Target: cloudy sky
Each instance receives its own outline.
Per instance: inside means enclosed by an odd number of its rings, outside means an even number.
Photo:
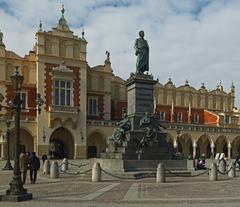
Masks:
[[[135,71],[136,58],[134,54],[133,44],[138,35],[139,30],[145,30],[145,37],[148,41],[150,46],[150,70],[154,77],[159,79],[161,83],[166,83],[168,78],[171,77],[176,86],[182,85],[187,78],[190,84],[198,89],[203,81],[208,89],[214,89],[221,79],[224,90],[229,91],[232,80],[236,86],[236,93],[240,92],[239,78],[240,74],[240,0],[64,0],[60,1],[56,0],[0,0],[0,28],[4,34],[4,42],[8,50],[11,50],[22,56],[32,49],[35,41],[35,33],[38,29],[40,18],[43,23],[43,29],[47,31],[56,25],[60,16],[60,9],[62,2],[65,6],[65,16],[73,32],[81,37],[82,27],[85,31],[85,37],[88,42],[88,61],[90,66],[103,64],[106,50],[110,51],[112,66],[116,75],[126,79],[131,71]],[[237,105],[240,105],[240,96],[237,94]]]

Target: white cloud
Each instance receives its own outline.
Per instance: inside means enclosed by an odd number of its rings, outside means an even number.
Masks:
[[[164,83],[167,81],[168,77],[172,77],[173,82],[177,85],[183,84],[186,78],[191,84],[198,89],[203,81],[208,88],[214,89],[220,79],[228,92],[232,79],[236,84],[236,89],[238,94],[240,86],[238,79],[240,75],[240,51],[239,47],[240,43],[240,1],[236,0],[156,0],[123,0],[119,1],[109,0],[83,0],[79,1],[75,0],[68,1],[64,0],[66,10],[65,15],[71,28],[76,34],[80,35],[84,24],[86,38],[88,42],[88,61],[91,66],[103,63],[105,50],[109,50],[111,54],[111,59],[114,73],[126,79],[131,71],[135,71],[135,65],[136,57],[134,56],[133,43],[138,34],[139,30],[143,29],[150,46],[150,62],[151,72]],[[34,44],[34,35],[37,30],[40,18],[42,19],[44,29],[49,30],[56,25],[60,15],[59,9],[62,1],[41,0],[43,1],[25,0],[18,1],[14,0],[6,1],[0,0],[0,29],[2,29],[4,34],[4,41],[7,48],[14,51],[23,56],[31,49]],[[240,101],[236,100],[239,106]],[[6,8],[6,4],[10,5]]]

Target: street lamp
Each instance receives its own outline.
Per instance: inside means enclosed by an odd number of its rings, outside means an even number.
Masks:
[[[10,161],[10,129],[11,123],[10,119],[7,119],[6,122],[7,129],[6,133],[7,145],[7,160],[5,164],[5,165],[2,170],[13,170],[13,168]]]
[[[21,88],[23,81],[24,77],[19,74],[18,67],[16,67],[15,73],[11,77],[15,97],[14,99],[11,107],[15,110],[15,120],[16,140],[15,152],[14,167],[12,180],[9,182],[10,188],[6,191],[6,195],[1,196],[1,200],[6,201],[12,201],[16,202],[20,201],[24,201],[32,199],[32,195],[31,193],[27,193],[27,189],[23,188],[23,184],[21,180],[20,165],[19,166],[20,146],[20,123],[21,103],[22,103],[21,96],[20,91],[21,93]]]
[[[9,182],[10,188],[7,190],[5,195],[0,196],[0,201],[11,201],[16,202],[30,200],[32,199],[32,195],[31,193],[27,193],[27,189],[23,188],[23,184],[21,180],[20,165],[19,166],[20,148],[20,122],[21,106],[22,102],[21,97],[21,89],[24,77],[20,74],[18,70],[18,66],[17,65],[14,75],[11,76],[11,79],[15,97],[14,98],[13,102],[11,103],[10,107],[6,107],[4,108],[9,108],[15,111],[15,119],[16,141],[15,152],[14,167],[12,180]],[[40,111],[39,106],[43,105],[43,101],[41,98],[39,94],[37,96],[37,101],[36,103],[38,108],[37,109],[40,114]]]

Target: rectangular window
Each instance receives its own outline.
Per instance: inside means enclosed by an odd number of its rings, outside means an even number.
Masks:
[[[21,93],[20,97],[21,95],[21,102],[22,100],[21,107],[22,109],[26,109],[27,107],[27,93],[23,93],[25,92]]]
[[[183,122],[183,118],[182,113],[178,112],[177,115],[177,122]]]
[[[160,112],[160,121],[165,121],[165,112]]]
[[[224,122],[228,124],[230,123],[230,116],[229,115],[225,115],[224,118]]]
[[[199,114],[194,114],[193,117],[193,123],[199,123]]]
[[[59,80],[54,80],[54,90],[53,88],[54,93],[53,104],[59,106],[71,106],[71,98],[72,94],[71,81]]]
[[[88,114],[91,115],[97,115],[98,111],[97,109],[98,105],[98,98],[96,97],[89,97],[88,100]]]

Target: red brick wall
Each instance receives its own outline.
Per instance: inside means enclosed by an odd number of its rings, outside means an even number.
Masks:
[[[123,109],[127,109],[127,101],[118,101],[112,100],[111,103],[111,119],[114,120],[118,120],[122,119],[122,115]]]
[[[80,68],[76,67],[68,67],[72,70],[73,70],[74,75],[73,90],[73,94],[74,98],[73,103],[74,101],[74,106],[76,106],[80,107],[80,89],[79,91],[80,85]]]
[[[203,124],[205,123],[204,118],[204,110],[202,109],[191,108],[191,122],[189,122],[189,115],[188,113],[189,107],[182,107],[174,106],[174,117],[173,122],[177,122],[177,113],[182,113],[183,119],[183,123],[193,123],[194,115],[194,114],[198,114],[199,116],[199,123]],[[172,106],[170,105],[163,105],[157,104],[155,112],[156,116],[159,116],[160,111],[161,112],[165,112],[165,121],[170,122],[171,120],[171,110]]]
[[[26,109],[29,109],[27,110],[22,110],[21,115],[22,116],[36,116],[36,87],[29,86],[23,85],[21,90],[27,94],[27,102]],[[6,105],[9,101],[13,101],[14,95],[14,93],[12,89],[12,85],[6,85]],[[10,110],[6,113],[10,116],[11,116],[11,112]]]
[[[57,67],[59,65],[55,64],[45,63],[45,92],[44,90],[45,96],[45,110],[48,111],[49,111],[49,106],[51,105],[52,101],[52,77],[51,73],[50,73],[53,67]]]

